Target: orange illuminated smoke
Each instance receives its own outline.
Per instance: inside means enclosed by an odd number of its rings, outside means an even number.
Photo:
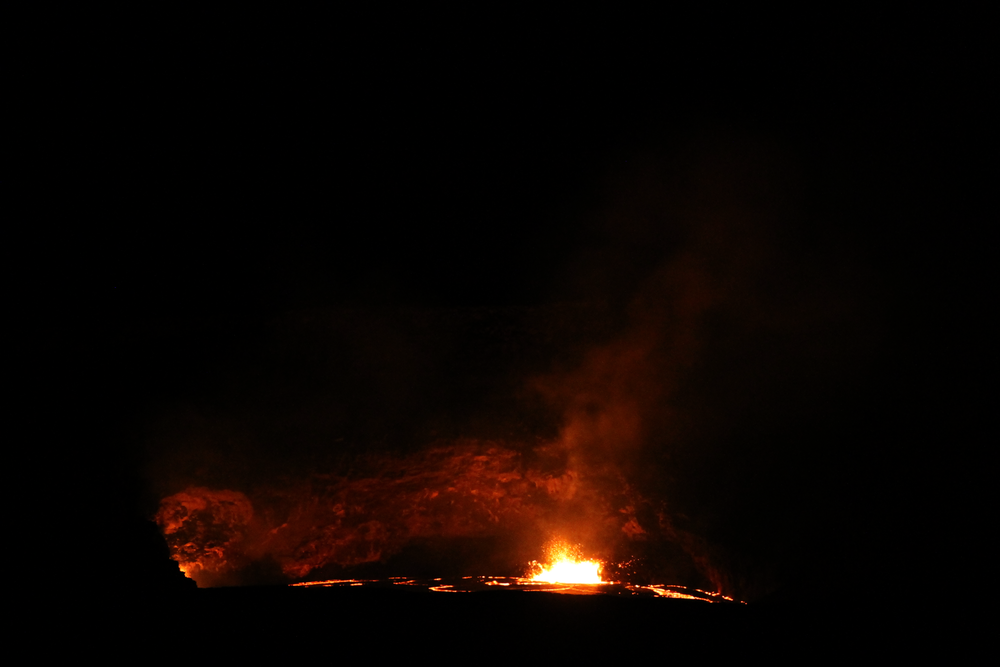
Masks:
[[[557,543],[549,548],[549,564],[545,565],[533,563],[534,568],[541,570],[531,576],[531,581],[550,583],[579,584],[598,584],[605,583],[600,574],[601,562],[594,560],[584,560],[579,557],[578,550],[574,549],[563,543]]]

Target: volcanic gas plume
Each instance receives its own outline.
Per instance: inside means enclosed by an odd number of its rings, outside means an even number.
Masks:
[[[399,318],[373,335],[357,312],[340,319],[361,332],[351,338],[312,322],[306,336],[292,327],[275,367],[303,366],[303,379],[267,378],[266,410],[291,409],[272,418],[316,450],[335,439],[302,434],[310,422],[332,431],[356,417],[372,431],[404,420],[433,422],[423,433],[452,429],[456,437],[396,436],[410,441],[403,449],[377,448],[339,464],[269,479],[262,464],[246,464],[256,475],[207,484],[202,469],[245,463],[239,456],[207,458],[187,478],[163,464],[172,476],[156,517],[176,560],[202,585],[332,577],[350,568],[424,559],[469,574],[520,575],[551,538],[582,545],[585,556],[603,561],[608,577],[661,578],[659,582],[706,586],[744,600],[764,596],[801,557],[795,540],[824,531],[818,518],[838,493],[837,480],[849,457],[849,423],[845,421],[878,333],[869,305],[877,287],[852,267],[848,248],[809,237],[793,204],[794,177],[778,150],[750,142],[735,142],[735,148],[693,151],[688,169],[645,163],[619,179],[566,271],[564,293],[584,304],[573,318],[546,317],[544,308],[487,316],[480,312],[457,316],[458,328],[431,324],[427,310],[409,324]],[[312,394],[299,396],[292,386],[310,385]],[[483,432],[517,434],[485,438]]]

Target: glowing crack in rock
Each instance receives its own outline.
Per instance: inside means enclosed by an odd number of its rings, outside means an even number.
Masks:
[[[381,580],[368,580],[340,579],[294,583],[291,587],[309,587],[332,588],[360,587],[381,588],[403,586],[439,593],[472,593],[501,587],[505,590],[581,595],[637,596],[664,599],[679,599],[710,603],[747,604],[727,596],[679,585],[635,585],[626,583],[578,584],[540,582],[523,577],[467,576],[458,578],[440,579],[413,579],[398,577]]]

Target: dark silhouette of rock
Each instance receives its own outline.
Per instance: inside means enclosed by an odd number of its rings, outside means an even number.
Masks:
[[[120,565],[115,562],[121,582],[121,587],[133,593],[181,591],[197,589],[196,583],[184,575],[179,568],[178,563],[171,559],[167,545],[155,523],[145,520],[135,520],[123,527],[119,543],[125,551],[121,554]]]

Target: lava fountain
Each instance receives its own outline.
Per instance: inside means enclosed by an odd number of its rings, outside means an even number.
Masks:
[[[579,548],[574,548],[563,542],[556,542],[547,549],[549,556],[549,564],[541,565],[536,562],[531,563],[533,570],[537,570],[530,578],[532,582],[574,584],[597,584],[608,583],[601,577],[600,572],[602,565],[601,561],[580,559]]]

